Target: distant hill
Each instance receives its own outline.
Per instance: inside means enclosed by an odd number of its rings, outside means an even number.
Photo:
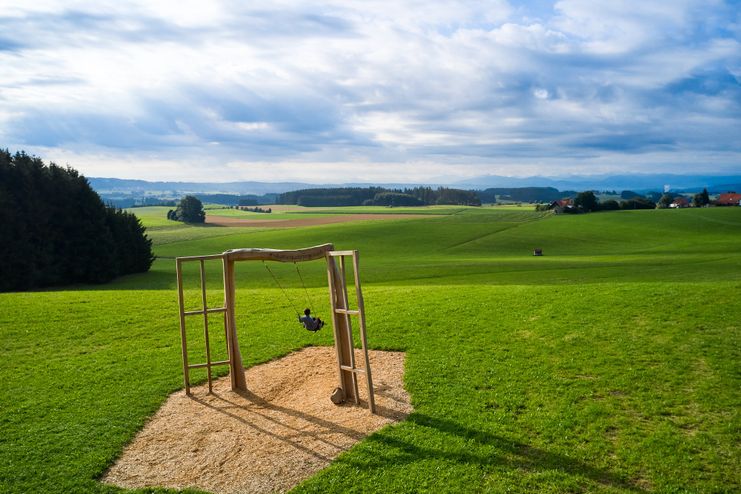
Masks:
[[[483,191],[487,189],[550,188],[558,191],[613,190],[617,191],[630,190],[638,192],[661,191],[668,184],[673,192],[697,192],[706,187],[711,194],[729,191],[741,192],[741,175],[716,176],[712,175],[636,174],[632,175],[609,175],[554,177],[512,177],[489,175],[464,180],[449,184],[416,183],[412,184],[376,183],[311,184],[298,182],[268,182],[246,181],[222,183],[151,181],[93,177],[88,179],[93,189],[106,201],[121,207],[128,207],[135,204],[154,204],[158,201],[176,200],[187,194],[199,196],[204,200],[211,200],[208,196],[248,196],[263,204],[272,204],[278,194],[299,190],[348,187],[380,187],[391,190],[418,187],[452,186],[461,189]],[[563,194],[554,192],[554,197]]]
[[[643,174],[633,174],[629,175],[603,175],[559,177],[511,177],[491,175],[487,175],[457,182],[451,185],[463,188],[481,189],[494,188],[533,187],[551,187],[561,190],[633,190],[641,192],[654,191],[662,191],[665,185],[669,185],[672,191],[695,191],[706,187],[710,193],[724,192],[730,190],[741,190],[741,175],[729,175],[721,176],[713,175]]]
[[[220,183],[196,182],[181,182],[157,181],[153,182],[141,180],[89,177],[88,180],[93,188],[99,193],[122,193],[127,194],[131,193],[159,195],[171,194],[173,199],[178,198],[185,194],[206,193],[211,194],[260,195],[268,193],[279,193],[299,189],[323,187],[325,185],[317,185],[295,182],[280,182],[274,183],[249,181]]]
[[[314,185],[295,182],[274,183],[254,182],[209,183],[191,182],[167,182],[163,181],[153,182],[141,180],[91,177],[87,179],[92,187],[101,197],[106,202],[121,208],[125,208],[137,205],[157,205],[180,199],[186,195],[193,195],[205,202],[212,202],[231,205],[237,205],[242,199],[251,199],[257,204],[273,204],[278,193],[315,187]]]
[[[180,182],[158,181],[152,182],[143,180],[91,177],[88,180],[93,189],[108,203],[121,207],[130,207],[134,205],[155,205],[163,201],[177,200],[185,195],[196,195],[201,201],[237,204],[241,198],[252,198],[259,204],[273,204],[278,194],[299,190],[344,187],[368,187],[368,184],[314,184],[295,182],[262,182],[248,181],[219,183],[197,182]],[[410,187],[410,184],[373,184],[380,187],[391,189]],[[228,200],[227,196],[233,196],[234,200]]]

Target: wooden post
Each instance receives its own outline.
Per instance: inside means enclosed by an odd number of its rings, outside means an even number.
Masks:
[[[341,277],[335,258],[327,254],[326,258],[327,260],[329,291],[331,306],[335,345],[338,365],[339,382],[339,386],[343,391],[345,399],[357,399],[357,394],[353,394],[354,390],[353,384],[354,378],[354,373],[348,369],[352,369],[350,360],[352,353],[348,351],[348,344],[347,337],[348,331],[346,315],[338,313],[338,309],[342,309],[347,310],[343,295],[343,289],[344,281]],[[349,348],[352,348],[352,339],[349,340]]]
[[[202,303],[204,323],[204,333],[206,357],[206,364],[208,385],[209,393],[213,393],[212,384],[211,359],[209,335],[208,314],[208,308],[206,290],[205,263],[204,258],[199,261],[200,272],[200,278],[202,299]]]
[[[341,280],[342,294],[342,305],[346,312],[343,314],[345,322],[346,332],[345,336],[351,369],[356,369],[354,349],[354,342],[352,330],[352,325],[349,312],[349,301],[347,288],[346,273],[345,258],[343,255],[340,259],[340,267],[339,271]],[[356,373],[352,371],[352,384],[354,401],[357,405],[359,402],[359,397],[357,377]]]
[[[182,271],[182,261],[178,258],[176,261],[176,271],[178,292],[179,310],[181,341],[181,347],[183,367],[184,382],[186,394],[190,395],[189,371],[187,350],[186,333],[186,328],[184,302]]]
[[[247,390],[243,365],[236,330],[235,303],[235,276],[234,278],[235,260],[230,260],[225,255],[223,259],[224,275],[224,285],[227,331],[227,336],[230,366],[230,377],[232,390]]]
[[[368,389],[369,408],[372,414],[376,412],[373,385],[367,345],[367,338],[364,303],[359,276],[359,256],[358,251],[354,251],[353,260],[354,277],[359,315],[359,323],[361,336],[362,348],[364,355],[365,362],[364,363]]]

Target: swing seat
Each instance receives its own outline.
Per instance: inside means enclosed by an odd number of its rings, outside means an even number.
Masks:
[[[300,324],[308,331],[315,332],[323,328],[325,321],[323,321],[318,318],[314,319],[312,317],[311,323],[303,318],[299,317],[298,319]]]
[[[308,330],[312,332],[316,332],[323,328],[323,327],[325,323],[324,321],[319,321],[319,322],[314,329],[305,328]]]

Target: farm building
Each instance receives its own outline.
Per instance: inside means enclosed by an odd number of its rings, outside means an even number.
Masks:
[[[741,206],[741,194],[733,192],[728,193],[724,193],[720,194],[716,204],[722,206]]]
[[[690,204],[687,198],[683,196],[677,196],[670,205],[669,207],[672,208],[685,208],[689,207]]]
[[[548,209],[555,211],[558,215],[558,213],[562,213],[567,209],[573,209],[573,200],[570,198],[563,199],[554,201],[549,205]]]

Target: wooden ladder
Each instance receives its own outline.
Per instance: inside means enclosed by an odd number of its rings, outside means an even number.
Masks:
[[[368,391],[368,405],[371,413],[376,413],[374,394],[367,342],[364,304],[359,276],[359,258],[357,249],[344,251],[327,251],[328,275],[333,325],[338,364],[340,384],[346,399],[353,399],[355,404],[359,403],[358,383],[357,374],[364,374],[366,378]],[[358,317],[360,332],[360,336],[364,358],[364,368],[356,367],[352,327],[350,316]],[[357,309],[350,309],[348,305],[348,298],[345,261],[346,256],[352,258],[353,275],[357,302]],[[340,263],[334,262],[337,257]]]
[[[224,313],[224,319],[225,333],[227,329],[226,324],[227,307],[226,300],[222,307],[208,307],[207,301],[206,286],[205,261],[215,259],[222,259],[222,255],[181,257],[176,259],[176,267],[181,337],[184,380],[186,394],[190,396],[190,369],[206,368],[209,393],[213,392],[211,367],[231,364],[231,359],[216,361],[211,361],[211,354],[209,328],[209,314]],[[202,308],[198,310],[185,311],[184,303],[182,264],[189,261],[199,261],[199,267]],[[203,324],[206,359],[206,363],[189,364],[188,357],[186,335],[186,316],[203,316]],[[229,336],[226,332],[227,355],[231,355],[229,345]]]

